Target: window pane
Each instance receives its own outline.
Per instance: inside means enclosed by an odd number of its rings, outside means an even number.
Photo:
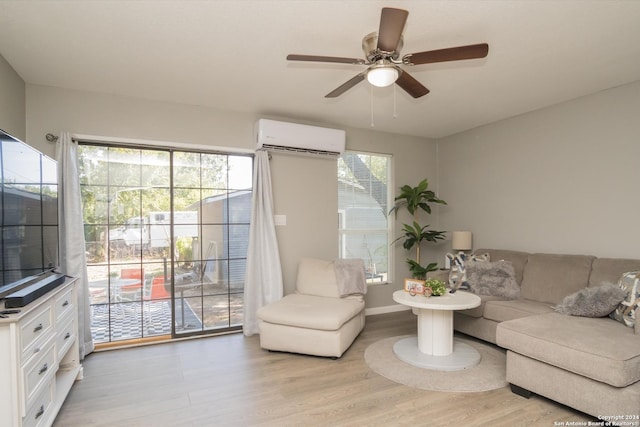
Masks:
[[[174,186],[181,188],[200,188],[200,153],[180,152],[176,152],[173,156],[173,172]]]
[[[338,184],[339,234],[339,253],[341,258],[361,258],[365,261],[368,283],[383,282],[388,281],[390,264],[390,229],[388,213],[390,204],[388,188],[390,172],[390,156],[350,153],[345,153],[338,161],[338,169],[337,174]]]
[[[253,161],[251,157],[243,156],[229,156],[229,189],[250,189],[252,186],[252,163]]]
[[[108,157],[109,161],[109,181],[110,185],[141,187],[141,151],[136,149],[114,148],[110,148]]]

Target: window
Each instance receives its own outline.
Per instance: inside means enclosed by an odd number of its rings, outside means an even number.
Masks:
[[[82,144],[79,148],[79,164],[83,206],[93,339],[97,343],[138,339],[162,335],[172,337],[242,329],[244,274],[251,207],[253,156],[157,149]]]
[[[364,260],[368,283],[387,283],[391,275],[391,235],[392,229],[388,213],[392,205],[389,189],[391,184],[390,156],[386,155],[348,152],[338,159],[337,176],[338,180],[339,258],[360,258]]]

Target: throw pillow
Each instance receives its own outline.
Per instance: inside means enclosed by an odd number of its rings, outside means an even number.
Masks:
[[[466,272],[465,263],[469,261],[486,262],[490,262],[490,257],[489,253],[480,254],[478,255],[474,254],[468,255],[463,252],[460,252],[456,255],[447,252],[446,256],[450,263],[449,286],[454,291],[460,288],[468,288],[468,284]]]
[[[616,285],[611,283],[603,283],[601,286],[585,288],[565,297],[554,309],[561,314],[585,317],[605,317],[611,313],[625,297],[626,292]]]
[[[470,261],[466,263],[466,272],[470,291],[479,295],[497,296],[509,299],[517,299],[520,295],[520,289],[515,277],[515,270],[512,263],[508,261],[501,260],[496,262],[484,262]]]
[[[634,327],[637,319],[637,314],[640,303],[640,271],[624,273],[618,282],[618,286],[625,291],[626,296],[624,298],[617,307],[610,315],[610,317],[621,322],[627,326]]]

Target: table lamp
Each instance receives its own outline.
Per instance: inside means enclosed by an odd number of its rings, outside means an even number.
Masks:
[[[452,231],[452,250],[462,252],[472,249],[472,232],[468,231]]]
[[[458,253],[470,250],[472,249],[472,232],[468,231],[452,231],[452,237],[451,244],[453,253]],[[451,264],[450,260],[447,255],[445,258],[445,269],[451,269]]]

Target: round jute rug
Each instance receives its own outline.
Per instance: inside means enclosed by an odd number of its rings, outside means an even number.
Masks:
[[[402,361],[394,354],[393,347],[395,342],[408,336],[400,336],[383,339],[372,344],[366,349],[364,356],[367,365],[376,373],[392,381],[425,390],[456,392],[475,392],[486,391],[506,387],[506,357],[504,352],[492,345],[456,336],[456,338],[475,348],[481,354],[481,360],[478,365],[459,371],[436,371],[413,366]]]

